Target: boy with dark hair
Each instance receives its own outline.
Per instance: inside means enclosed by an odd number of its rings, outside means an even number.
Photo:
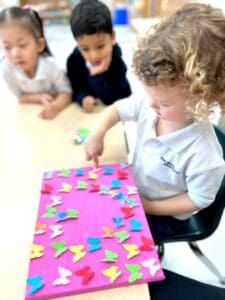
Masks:
[[[120,99],[130,96],[131,92],[130,86],[126,78],[126,74],[127,68],[122,58],[122,53],[120,48],[115,39],[115,33],[113,29],[111,14],[109,8],[104,4],[97,0],[81,0],[74,8],[71,18],[71,29],[77,45],[68,58],[67,63],[67,70],[73,91],[73,100],[81,105],[85,112],[92,112],[96,102],[96,98],[100,98],[105,105],[109,105]]]

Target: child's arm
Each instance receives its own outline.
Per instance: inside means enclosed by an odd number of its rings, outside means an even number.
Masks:
[[[45,107],[44,108],[40,114],[40,117],[44,119],[52,119],[61,111],[71,103],[71,95],[70,93],[62,92],[63,93],[59,93],[57,97],[54,98],[56,99],[52,102],[44,104]]]
[[[184,193],[179,195],[165,199],[150,200],[143,197],[141,197],[142,202],[144,209],[147,214],[166,216],[176,215],[188,213],[192,213],[192,212],[200,210],[200,208],[195,205],[191,200],[187,193]]]
[[[86,155],[86,159],[89,160],[93,160],[96,167],[98,167],[98,156],[99,156],[103,153],[104,147],[104,137],[108,130],[120,121],[119,115],[115,105],[110,105],[112,106],[107,107],[102,114],[101,114],[97,124],[94,129],[88,137],[84,143],[84,148]]]
[[[53,102],[55,98],[51,95],[47,93],[24,93],[19,96],[19,101],[22,103],[38,103],[45,104]]]

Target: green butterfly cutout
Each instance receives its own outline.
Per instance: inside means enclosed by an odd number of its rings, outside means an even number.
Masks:
[[[60,175],[59,173],[59,177],[68,177],[70,173],[70,170],[66,169],[62,169]]]
[[[60,242],[56,242],[51,244],[52,248],[56,250],[55,255],[55,257],[57,257],[64,253],[68,248],[65,244],[65,242],[61,241]]]
[[[79,212],[79,211],[74,209],[68,208],[67,211],[68,215],[67,218],[78,218]]]
[[[118,254],[112,251],[106,249],[105,252],[106,258],[102,259],[102,261],[109,262],[116,262],[117,258],[118,258]]]
[[[77,189],[86,189],[87,185],[87,183],[83,181],[78,181],[77,184]]]
[[[130,283],[142,278],[143,277],[143,273],[138,272],[141,268],[142,267],[136,264],[125,264],[126,269],[131,273],[128,280],[129,282]]]
[[[103,185],[102,184],[101,189],[99,193],[102,194],[108,194],[108,192],[110,188],[106,186]]]
[[[56,212],[56,208],[49,205],[47,205],[46,208],[47,212],[41,216],[43,217],[41,218],[50,218],[54,217]]]
[[[124,241],[130,237],[130,236],[126,230],[118,232],[116,232],[114,234],[115,236],[119,238],[119,243],[123,243]]]
[[[130,209],[131,208],[138,206],[138,205],[135,198],[128,198],[128,201],[127,201],[129,205]]]

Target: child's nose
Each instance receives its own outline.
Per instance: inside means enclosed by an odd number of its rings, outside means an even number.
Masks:
[[[18,57],[20,54],[20,49],[17,47],[16,47],[12,49],[12,54],[14,57]]]

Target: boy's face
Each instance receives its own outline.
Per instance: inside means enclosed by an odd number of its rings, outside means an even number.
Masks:
[[[99,65],[101,65],[103,61],[112,56],[112,50],[113,46],[115,43],[115,32],[111,35],[107,33],[97,33],[95,34],[89,35],[85,34],[78,38],[77,39],[78,47],[82,55],[86,62],[90,64],[91,66],[96,67]]]

